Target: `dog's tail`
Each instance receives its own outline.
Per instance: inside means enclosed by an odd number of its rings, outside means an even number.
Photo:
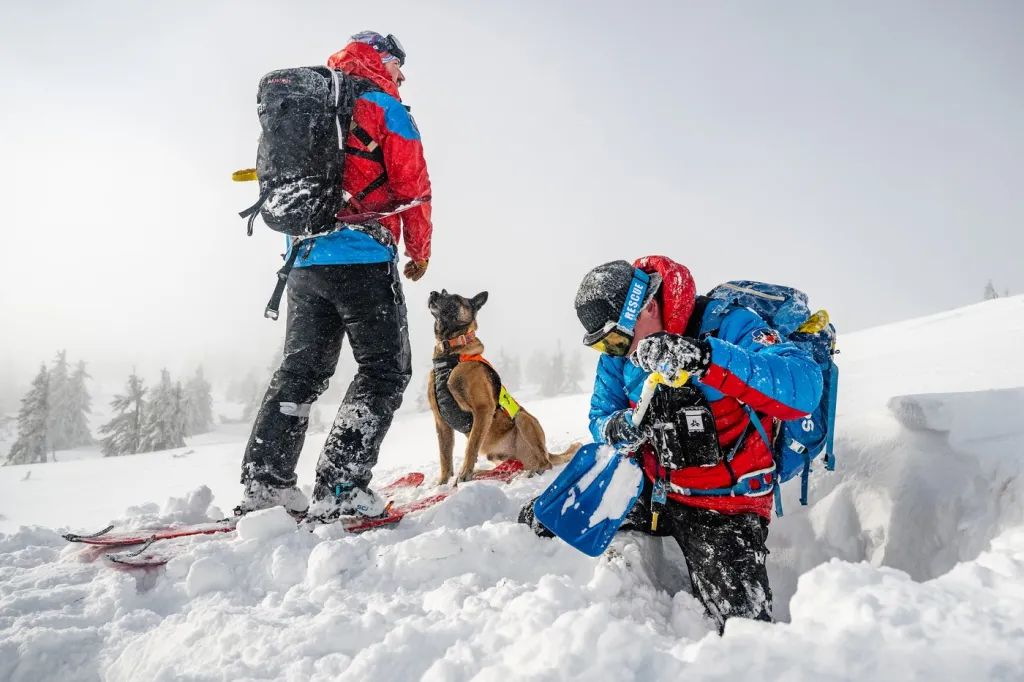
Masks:
[[[549,462],[552,466],[556,466],[564,464],[570,461],[576,453],[582,446],[582,443],[577,442],[570,445],[564,452],[556,454],[552,453],[548,453],[548,458]]]

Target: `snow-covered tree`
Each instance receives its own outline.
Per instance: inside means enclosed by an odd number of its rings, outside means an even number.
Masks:
[[[99,433],[106,436],[101,440],[103,456],[115,456],[135,454],[141,451],[140,446],[143,422],[147,408],[145,397],[147,391],[141,378],[134,372],[129,377],[124,395],[116,395],[111,405],[117,414],[99,429]]]
[[[581,383],[584,379],[584,375],[581,363],[580,355],[578,351],[574,351],[567,359],[565,381],[563,392],[567,394],[576,394],[581,392]]]
[[[13,439],[16,434],[16,417],[11,415],[0,415],[0,442]]]
[[[520,363],[517,356],[508,355],[503,348],[499,357],[497,366],[496,367],[501,377],[503,385],[511,391],[517,390],[521,385],[522,380]]]
[[[418,388],[415,397],[416,412],[425,412],[431,409],[429,404],[428,391],[433,389],[429,384],[430,374],[431,370],[426,370],[420,374],[424,377],[418,384]]]
[[[559,343],[549,365],[549,370],[541,384],[541,391],[544,396],[554,396],[563,392],[565,388],[567,375],[566,366],[566,362],[564,354]]]
[[[241,381],[235,383],[229,399],[235,402],[242,403],[244,407],[242,417],[243,421],[250,421],[254,418],[266,389],[267,384],[262,374],[255,369],[251,369]]]
[[[18,436],[9,453],[6,463],[10,465],[19,464],[44,463],[47,461],[48,443],[47,431],[48,417],[49,373],[44,363],[33,381],[29,391],[22,399],[22,405],[18,415]]]
[[[51,450],[68,448],[69,439],[68,430],[72,408],[69,390],[69,367],[66,357],[66,350],[59,350],[49,371],[48,390],[48,421],[47,425],[48,445]]]
[[[64,419],[61,422],[65,439],[65,447],[76,447],[93,444],[93,439],[89,426],[89,416],[91,412],[91,398],[85,381],[91,378],[87,371],[85,361],[80,360],[68,380],[67,395],[68,403]]]
[[[209,432],[214,422],[212,407],[211,385],[204,377],[203,368],[200,366],[188,381],[185,388],[186,430],[186,435],[194,435]]]
[[[284,352],[283,342],[278,348],[270,362],[264,369],[262,375],[253,370],[247,376],[245,384],[245,393],[241,401],[245,405],[242,417],[243,421],[254,421],[272,378],[283,362]]]
[[[526,367],[526,378],[527,382],[534,385],[543,386],[548,376],[551,367],[550,362],[546,355],[542,351],[538,350],[532,353]]]
[[[49,372],[49,406],[48,429],[49,446],[51,450],[66,449],[91,444],[93,440],[89,429],[87,416],[91,411],[91,399],[84,381],[90,377],[85,368],[85,363],[80,361],[73,372],[70,372],[65,350],[59,351]]]
[[[186,419],[183,391],[180,384],[172,383],[169,372],[163,368],[160,382],[152,391],[148,409],[144,418],[139,448],[140,452],[160,451],[184,446],[185,427]]]
[[[313,433],[323,433],[328,430],[328,426],[324,420],[321,408],[313,406],[310,413],[308,428],[308,432]]]
[[[1000,297],[994,286],[991,279],[986,285],[984,293],[984,300],[990,300]]]

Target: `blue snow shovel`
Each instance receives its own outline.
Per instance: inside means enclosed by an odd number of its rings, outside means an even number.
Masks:
[[[581,448],[554,481],[534,503],[535,519],[568,544],[587,555],[595,557],[603,553],[635,504],[643,487],[644,472],[636,461],[608,445],[593,443]],[[685,372],[671,382],[667,382],[660,373],[652,373],[647,379],[632,418],[634,424],[639,425],[643,419],[658,384],[666,383],[676,388],[685,384],[689,377]]]

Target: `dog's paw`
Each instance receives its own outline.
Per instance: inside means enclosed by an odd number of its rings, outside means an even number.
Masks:
[[[436,487],[442,487],[447,486],[451,478],[451,474],[445,476],[445,475],[440,476],[436,483]]]

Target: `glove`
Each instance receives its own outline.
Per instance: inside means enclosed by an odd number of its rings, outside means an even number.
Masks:
[[[648,372],[659,372],[668,379],[676,377],[682,372],[686,372],[695,378],[702,377],[711,363],[711,349],[708,341],[698,341],[682,336],[665,332],[659,332],[640,340],[630,359],[636,365]]]
[[[404,267],[404,276],[414,282],[422,278],[427,269],[429,261],[425,260],[419,261],[410,260]]]
[[[632,410],[622,410],[612,414],[605,424],[602,433],[604,441],[620,450],[635,451],[646,441],[649,435],[649,430],[634,425],[632,421]]]

